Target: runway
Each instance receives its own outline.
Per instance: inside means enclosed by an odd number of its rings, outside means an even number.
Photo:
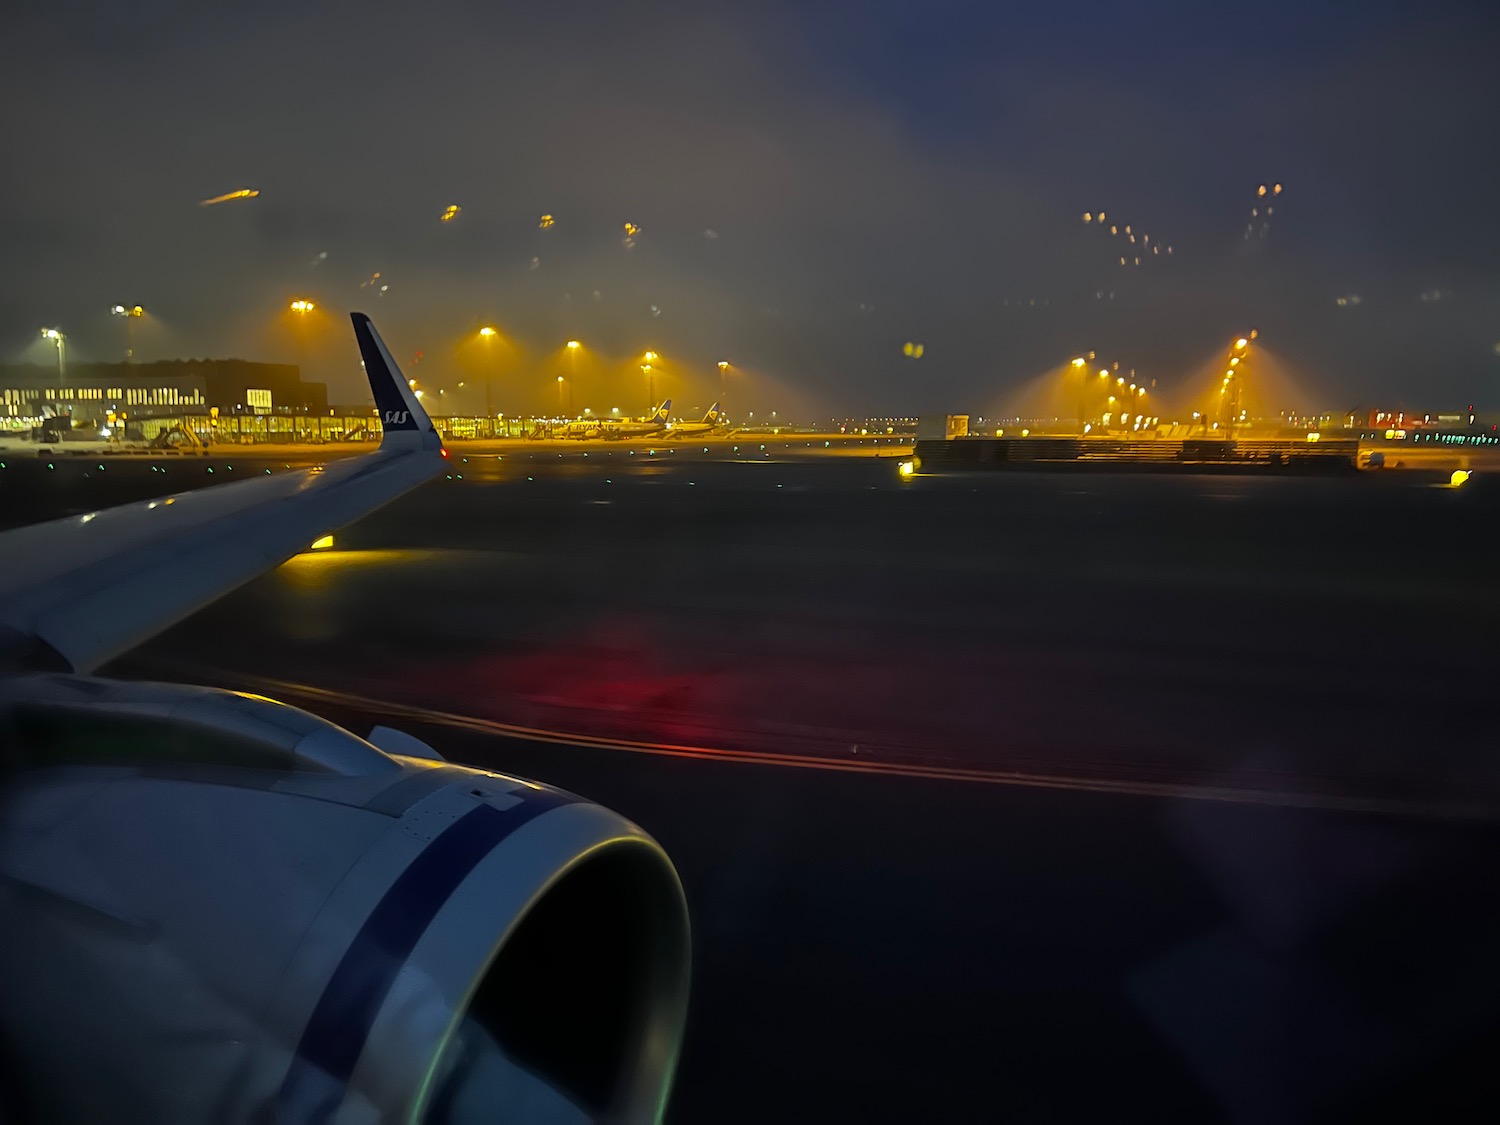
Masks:
[[[1318,811],[1360,813],[1433,820],[1492,822],[1500,820],[1500,812],[1480,802],[1427,802],[1298,790],[1272,776],[1263,777],[1261,787],[1200,784],[1187,780],[1153,780],[1001,770],[926,766],[873,758],[868,749],[861,759],[859,744],[851,744],[845,757],[670,744],[584,735],[526,727],[478,717],[339,692],[313,685],[236,675],[232,680],[237,690],[248,690],[320,713],[334,708],[344,713],[476,733],[529,743],[734,765],[757,765],[838,773],[857,773],[888,777],[1185,800]],[[155,665],[162,678],[192,680],[192,669]]]
[[[383,720],[425,739],[450,759],[558,784],[622,811],[661,840],[681,870],[694,921],[695,988],[673,1122],[1162,1118],[1177,1120],[1355,1118],[1492,1104],[1488,1046],[1500,1040],[1499,904],[1488,891],[1500,877],[1493,711],[1485,702],[1500,602],[1492,578],[1499,495],[1484,484],[1446,491],[1419,473],[1313,481],[1006,474],[899,480],[890,459],[698,448],[698,454],[584,450],[456,458],[453,473],[166,633],[108,672],[193,679],[275,694],[363,731]],[[99,503],[80,478],[64,490],[70,503]]]

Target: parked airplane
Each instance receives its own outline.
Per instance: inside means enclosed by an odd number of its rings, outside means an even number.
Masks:
[[[644,831],[614,813],[546,785],[449,764],[416,737],[378,726],[364,739],[316,716],[262,697],[202,687],[108,680],[91,674],[100,665],[344,525],[442,473],[446,455],[438,434],[367,317],[354,313],[354,329],[384,432],[377,452],[316,467],[77,516],[0,533],[0,1035],[3,1108],[25,1121],[284,1122],[462,1121],[647,1122],[662,1116],[683,1032],[689,963],[689,920],[672,863]]]
[[[642,419],[624,420],[600,419],[600,436],[613,440],[654,435],[666,429],[672,400],[667,399],[647,417]]]
[[[724,421],[718,409],[719,404],[715,402],[710,407],[700,422],[680,422],[669,425],[669,432],[674,435],[688,436],[703,435],[714,431],[724,426]]]

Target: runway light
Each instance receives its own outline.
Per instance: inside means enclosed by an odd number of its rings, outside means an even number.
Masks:
[[[310,550],[320,550],[332,548],[334,544],[334,539],[333,535],[329,534],[316,539],[310,546]]]
[[[1459,469],[1452,472],[1450,479],[1450,486],[1456,488],[1462,485],[1470,479],[1471,473],[1467,470]]]
[[[909,478],[913,476],[915,472],[915,466],[912,460],[902,461],[898,466],[898,472],[902,478]]]
[[[1306,440],[1311,443],[1315,443],[1319,441],[1321,436],[1320,432],[1313,431],[1306,434]]]

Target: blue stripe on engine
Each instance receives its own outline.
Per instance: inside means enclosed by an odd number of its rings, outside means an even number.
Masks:
[[[305,1028],[278,1098],[279,1121],[326,1120],[336,1113],[378,1013],[403,965],[437,913],[479,862],[514,831],[543,813],[572,801],[570,796],[547,789],[527,794],[522,802],[503,810],[482,803],[458,819],[431,842],[396,879],[364,923],[333,972]]]

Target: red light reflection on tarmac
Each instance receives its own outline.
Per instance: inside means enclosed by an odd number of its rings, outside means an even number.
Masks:
[[[321,703],[480,734],[589,749],[730,764],[756,765],[939,781],[973,783],[1139,797],[1168,798],[1262,806],[1458,820],[1494,820],[1495,812],[1481,806],[1302,791],[1282,788],[1256,788],[1183,781],[1057,774],[1012,770],[948,767],[878,759],[721,748],[596,736],[542,729],[279,681],[257,680],[258,685],[273,696],[298,697],[311,704]]]
[[[574,637],[552,645],[515,654],[472,654],[454,663],[430,664],[416,670],[410,682],[414,697],[433,700],[475,699],[487,701],[480,707],[526,726],[551,727],[561,715],[574,716],[585,733],[600,736],[630,734],[668,741],[692,741],[724,734],[713,716],[734,713],[731,679],[709,665],[666,660],[643,633],[618,645],[596,633],[590,637]]]

